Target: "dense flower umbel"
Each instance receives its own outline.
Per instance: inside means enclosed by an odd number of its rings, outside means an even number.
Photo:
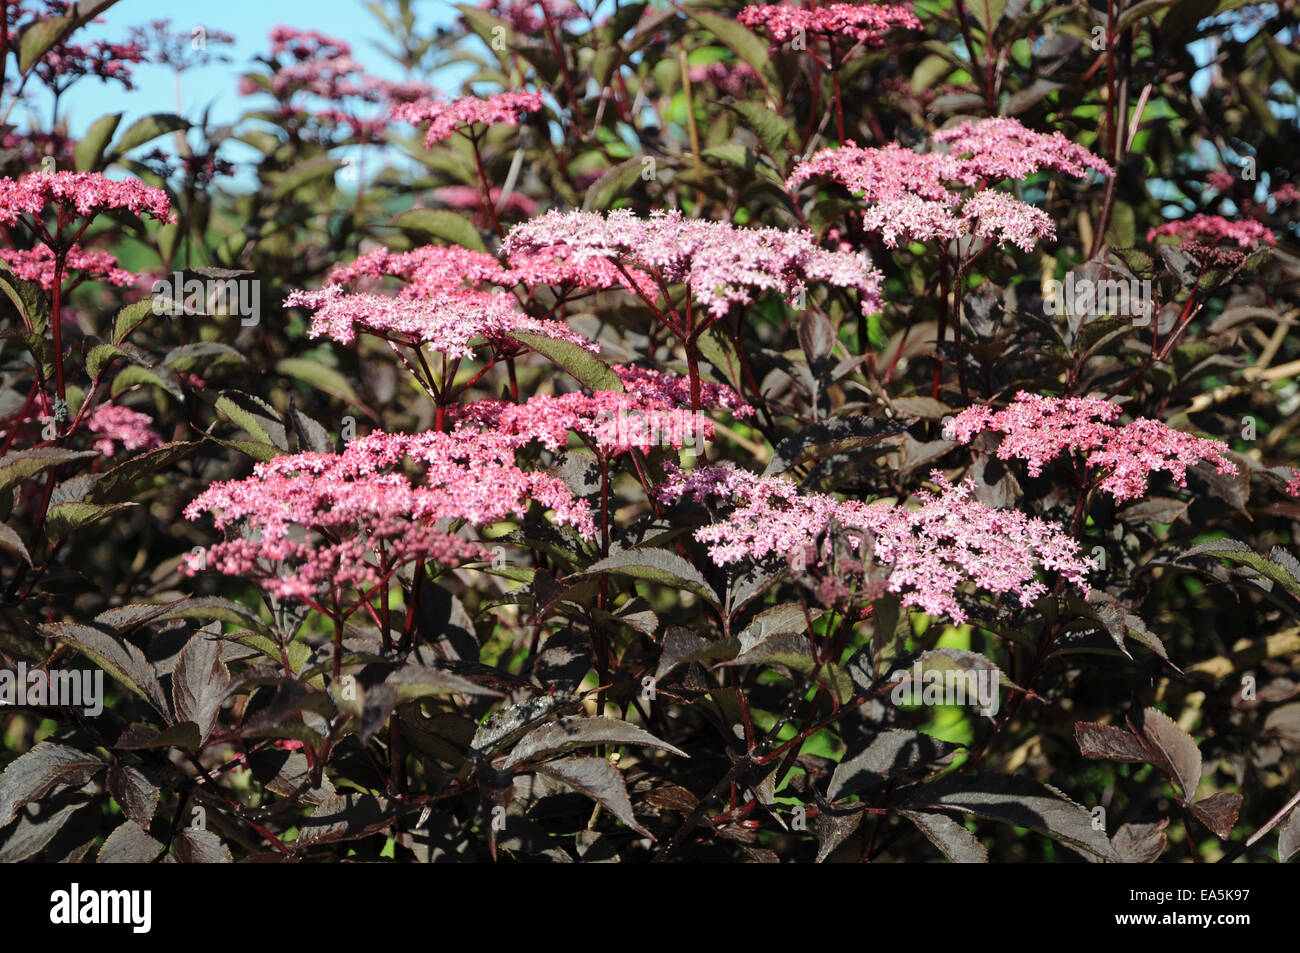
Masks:
[[[613,264],[604,260],[568,260],[566,249],[553,249],[551,253],[517,253],[506,267],[490,254],[456,246],[423,246],[407,252],[395,253],[381,247],[363,255],[348,265],[335,267],[328,278],[332,284],[352,284],[367,278],[397,277],[406,283],[399,293],[404,297],[425,298],[463,288],[490,285],[505,287],[520,286],[530,289],[538,285],[566,286],[571,289],[616,288],[636,289]],[[654,281],[642,272],[632,272],[632,278],[646,293],[655,293]]]
[[[513,331],[529,332],[574,343],[594,352],[599,347],[558,321],[531,317],[519,311],[514,298],[507,294],[464,289],[437,291],[421,298],[367,294],[347,294],[336,284],[317,291],[293,291],[284,304],[314,309],[310,337],[327,336],[345,345],[354,341],[357,329],[410,344],[427,346],[455,358],[469,358],[480,343],[518,347],[509,334]]]
[[[98,173],[82,172],[29,173],[18,180],[7,178],[0,179],[0,222],[10,225],[16,224],[24,214],[39,218],[49,204],[68,206],[84,217],[105,211],[122,210],[141,217],[147,215],[164,223],[172,220],[168,196],[160,189],[148,186],[136,179],[113,181]]]
[[[713,439],[714,423],[702,414],[690,414],[690,380],[675,374],[632,366],[615,366],[626,392],[600,391],[590,395],[578,392],[556,395],[535,395],[522,404],[488,398],[454,409],[462,427],[476,426],[539,441],[553,451],[566,446],[570,432],[587,439],[602,451],[615,454],[635,448],[646,451],[656,446],[696,446],[698,441]],[[751,416],[754,410],[729,386],[704,381],[701,390],[701,408],[724,408],[737,417]]]
[[[69,277],[79,280],[101,280],[123,288],[131,285],[137,278],[132,273],[118,267],[116,257],[106,251],[88,251],[75,246],[68,251],[65,267]],[[0,249],[0,255],[17,277],[40,284],[47,291],[53,288],[55,264],[53,251],[42,245],[30,250]]]
[[[770,228],[738,228],[726,223],[686,218],[676,211],[653,211],[649,218],[640,218],[629,210],[617,210],[604,215],[585,211],[553,211],[510,230],[503,247],[513,263],[520,254],[567,250],[567,260],[578,263],[607,261],[659,273],[667,283],[685,283],[694,298],[716,316],[724,315],[732,304],[747,304],[764,291],[775,291],[791,299],[810,281],[859,290],[864,313],[879,311],[880,276],[864,254],[823,250],[815,244],[811,233]]]
[[[1215,215],[1198,214],[1186,219],[1169,222],[1148,231],[1147,242],[1154,242],[1159,236],[1171,236],[1186,241],[1190,240],[1206,245],[1212,245],[1227,242],[1234,242],[1243,249],[1258,247],[1262,243],[1269,245],[1276,245],[1276,236],[1270,229],[1256,221],[1249,219],[1234,221]]]
[[[184,514],[192,521],[211,511],[219,530],[238,530],[188,563],[191,573],[204,568],[258,579],[268,591],[280,597],[316,599],[323,591],[366,590],[382,582],[395,567],[418,558],[450,565],[483,555],[481,547],[438,527],[459,519],[478,526],[525,514],[533,501],[552,511],[556,524],[572,526],[589,539],[595,532],[590,512],[557,477],[519,469],[514,454],[523,439],[505,434],[467,431],[458,433],[374,434],[351,441],[341,454],[302,453],[257,464],[249,479],[214,484],[188,505]],[[405,471],[423,467],[423,475],[412,481]]]
[[[868,537],[874,559],[890,567],[887,586],[904,604],[959,623],[967,618],[956,597],[957,589],[968,580],[987,592],[1012,594],[1026,606],[1048,591],[1037,575],[1038,568],[1057,571],[1086,594],[1086,574],[1095,566],[1079,553],[1078,543],[1055,526],[1013,510],[995,510],[973,498],[973,483],[949,484],[938,470],[930,474],[940,493],[918,492],[919,507],[839,500],[823,494],[801,492],[795,484],[782,478],[764,478],[728,466],[703,468],[687,474],[668,464],[670,477],[659,493],[661,501],[672,502],[688,493],[701,501],[719,501],[734,507],[726,518],[696,532],[696,538],[709,546],[710,557],[718,564],[807,552],[834,522],[856,548]]]
[[[517,125],[523,115],[542,109],[542,94],[535,92],[506,92],[486,98],[464,97],[448,102],[425,100],[401,104],[392,111],[394,119],[415,124],[429,124],[425,139],[426,146],[431,147],[448,138],[462,126],[477,124],[496,124]]]
[[[863,213],[863,229],[880,234],[887,247],[896,247],[901,240],[951,240],[969,234],[1032,251],[1038,239],[1055,237],[1054,225],[1045,213],[1005,193],[986,189],[987,184],[1008,179],[1020,179],[1047,168],[1083,179],[1091,169],[1108,175],[1112,171],[1105,162],[1057,133],[1046,135],[1030,131],[1013,118],[997,118],[964,123],[934,135],[935,142],[946,146],[947,152],[916,153],[893,142],[881,148],[862,148],[849,141],[842,148],[823,150],[795,167],[786,184],[792,190],[812,177],[826,177],[861,195],[867,206]]]
[[[869,46],[883,46],[883,34],[892,28],[921,29],[921,22],[907,7],[878,4],[831,3],[812,9],[781,5],[760,5],[745,7],[737,14],[737,21],[753,30],[763,29],[774,42],[782,43],[801,35],[842,36]]]
[[[103,403],[94,408],[87,421],[88,430],[99,435],[93,446],[109,458],[114,455],[119,443],[124,450],[151,449],[161,445],[164,441],[152,427],[152,418],[145,414],[128,408],[108,403]]]
[[[1065,453],[1083,454],[1085,465],[1103,473],[1098,486],[1118,501],[1139,498],[1145,494],[1150,473],[1164,471],[1185,488],[1187,468],[1205,460],[1213,463],[1219,473],[1236,474],[1236,465],[1225,455],[1225,444],[1190,435],[1143,417],[1123,426],[1112,423],[1122,412],[1118,404],[1099,398],[1052,398],[1020,391],[1010,405],[999,412],[983,406],[971,406],[949,421],[943,436],[966,444],[978,433],[990,429],[1005,434],[997,452],[999,459],[1019,458],[1027,462],[1029,476],[1040,476],[1045,463]]]

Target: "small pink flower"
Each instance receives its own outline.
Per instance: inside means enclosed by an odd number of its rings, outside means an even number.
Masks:
[[[570,526],[588,539],[596,534],[590,511],[556,476],[520,469],[514,455],[526,439],[497,432],[430,432],[414,435],[378,433],[352,440],[340,454],[300,453],[257,464],[250,478],[213,484],[185,508],[185,516],[193,521],[211,512],[218,530],[229,530],[227,538],[189,561],[188,572],[211,570],[253,579],[277,597],[310,600],[352,592],[360,596],[388,583],[396,569],[417,559],[451,565],[486,556],[481,544],[455,536],[446,527],[461,520],[478,527],[525,514],[533,501],[552,512],[556,525]]]
[[[780,478],[763,478],[729,466],[702,468],[688,474],[666,463],[669,479],[659,490],[660,501],[671,503],[685,495],[730,507],[727,516],[696,532],[696,539],[708,545],[710,557],[721,567],[743,559],[761,559],[807,552],[834,522],[857,549],[870,540],[872,557],[891,568],[886,585],[904,604],[961,624],[967,618],[957,599],[957,590],[968,580],[987,592],[1011,594],[1027,607],[1049,590],[1037,577],[1037,569],[1055,570],[1087,594],[1086,574],[1094,567],[1090,559],[1080,556],[1078,543],[1056,527],[1013,510],[995,510],[973,499],[973,482],[950,485],[937,470],[930,474],[940,493],[918,493],[919,507],[837,500],[824,494],[802,492],[793,482]],[[830,540],[821,555],[829,555]]]
[[[738,22],[752,29],[762,29],[775,43],[783,43],[796,37],[811,34],[823,36],[844,36],[856,42],[875,47],[884,45],[883,35],[892,28],[921,29],[921,22],[907,7],[868,3],[831,3],[812,9],[783,5],[757,5],[743,8],[737,16]]]
[[[1185,241],[1189,240],[1206,245],[1215,245],[1225,241],[1235,242],[1239,247],[1246,249],[1258,247],[1261,242],[1268,245],[1276,245],[1276,236],[1272,231],[1257,221],[1248,219],[1233,221],[1217,215],[1197,214],[1188,219],[1173,221],[1150,229],[1147,236],[1147,242],[1154,242],[1159,236],[1171,236]]]
[[[105,251],[85,251],[77,245],[68,251],[65,266],[65,275],[86,280],[101,280],[120,287],[131,286],[138,277],[118,267],[116,257]],[[53,252],[46,246],[42,245],[30,250],[0,249],[0,255],[19,278],[38,283],[47,291],[53,289],[55,264]]]
[[[0,178],[0,222],[14,226],[25,214],[39,218],[49,205],[59,205],[74,209],[79,216],[91,217],[101,212],[119,210],[141,217],[147,215],[161,222],[173,221],[168,196],[160,189],[148,186],[136,179],[113,181],[98,173],[82,172],[35,172],[24,176],[20,179]]]
[[[687,285],[694,299],[716,316],[724,316],[732,305],[748,305],[764,292],[773,291],[789,299],[796,297],[809,281],[858,290],[864,313],[878,311],[881,277],[864,254],[827,250],[818,246],[809,232],[771,228],[738,228],[727,223],[686,218],[676,211],[656,210],[642,219],[629,210],[617,210],[604,215],[592,212],[551,210],[547,214],[512,228],[502,247],[513,265],[523,256],[545,254],[580,268],[617,268],[660,273],[665,281]]]
[[[425,140],[426,147],[431,147],[448,138],[462,126],[504,124],[513,126],[518,124],[523,115],[540,110],[542,106],[542,94],[535,92],[506,92],[486,98],[464,97],[448,102],[425,100],[400,104],[393,111],[393,119],[416,124],[429,124]]]
[[[1113,496],[1117,502],[1144,496],[1151,473],[1165,471],[1181,486],[1186,487],[1186,470],[1204,459],[1213,463],[1219,473],[1236,474],[1236,465],[1227,457],[1225,444],[1190,435],[1143,417],[1123,426],[1113,423],[1122,410],[1117,404],[1098,398],[1051,398],[1020,391],[1012,403],[998,412],[978,405],[968,408],[949,421],[943,436],[964,444],[981,431],[998,431],[1005,434],[997,452],[999,459],[1024,459],[1030,476],[1040,476],[1045,464],[1063,454],[1080,454],[1086,466],[1100,472],[1099,488]]]
[[[87,420],[87,427],[93,433],[101,435],[94,445],[96,450],[109,457],[115,456],[116,444],[121,444],[122,448],[129,451],[155,448],[163,444],[162,438],[152,427],[153,419],[143,413],[109,403],[102,403],[93,410]]]

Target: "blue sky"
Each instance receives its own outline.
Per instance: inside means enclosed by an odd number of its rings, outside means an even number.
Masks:
[[[184,73],[183,115],[195,116],[211,103],[214,122],[230,122],[266,98],[241,97],[236,89],[239,76],[247,71],[252,57],[268,49],[267,33],[276,24],[312,29],[347,40],[352,45],[354,57],[371,73],[388,78],[401,78],[401,70],[371,45],[384,37],[383,28],[360,0],[224,0],[214,3],[169,3],[162,0],[120,0],[103,15],[103,23],[93,24],[77,34],[78,40],[125,40],[129,27],[168,17],[173,31],[188,31],[197,26],[233,34],[237,42],[226,49],[232,60]],[[72,135],[81,136],[89,124],[104,113],[124,111],[122,129],[134,119],[151,113],[176,111],[172,71],[162,66],[140,65],[133,68],[134,91],[123,91],[117,83],[104,84],[92,77],[81,80],[61,100],[59,113],[67,118]],[[415,8],[424,29],[450,23],[456,12],[449,0],[416,0]],[[51,102],[42,88],[31,95],[30,102],[16,109],[10,120],[24,129],[28,124],[27,109],[36,112],[38,127],[47,127]]]

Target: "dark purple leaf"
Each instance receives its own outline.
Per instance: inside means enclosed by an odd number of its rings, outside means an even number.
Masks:
[[[41,742],[9,764],[0,776],[0,828],[7,826],[21,807],[41,798],[55,787],[61,785],[79,787],[106,767],[105,763],[89,753],[70,747],[49,742]]]

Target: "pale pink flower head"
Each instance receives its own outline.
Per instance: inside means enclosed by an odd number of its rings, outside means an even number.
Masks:
[[[495,16],[515,31],[528,35],[538,34],[547,28],[547,18],[555,29],[572,22],[586,19],[585,13],[571,0],[481,0],[479,7]]]
[[[1276,236],[1272,231],[1260,223],[1251,219],[1233,221],[1217,215],[1198,214],[1189,218],[1165,223],[1148,231],[1147,241],[1154,242],[1160,235],[1178,238],[1185,243],[1191,241],[1206,245],[1232,242],[1244,249],[1256,248],[1261,244],[1276,245]]]
[[[692,448],[714,436],[714,423],[705,415],[690,412],[690,381],[685,377],[657,370],[632,366],[614,366],[625,391],[599,391],[590,395],[579,392],[556,395],[535,395],[523,403],[486,399],[452,409],[462,428],[482,428],[538,441],[554,452],[566,446],[571,433],[601,453],[612,455],[636,448],[646,452],[655,447]],[[701,386],[701,408],[723,408],[736,417],[749,417],[754,411],[730,386],[704,381]]]
[[[810,178],[823,177],[839,183],[863,198],[862,229],[879,234],[886,247],[895,248],[902,241],[950,241],[970,234],[1002,245],[1013,244],[1029,252],[1039,240],[1055,238],[1054,225],[1046,214],[1009,194],[985,188],[991,182],[1023,178],[1047,168],[1082,178],[1092,169],[1110,175],[1107,163],[1057,133],[1046,135],[1029,130],[1013,118],[1002,117],[964,123],[935,134],[934,141],[947,151],[916,152],[894,143],[878,148],[862,148],[850,141],[837,149],[822,150],[795,167],[786,183],[792,191]]]
[[[932,140],[947,146],[947,153],[958,161],[961,181],[972,186],[983,180],[1023,179],[1043,169],[1051,169],[1080,179],[1087,178],[1090,169],[1109,177],[1114,172],[1104,160],[1057,132],[1046,134],[1030,130],[1013,117],[995,117],[961,123],[935,133]]]
[[[657,210],[642,219],[629,210],[617,210],[604,215],[592,212],[552,210],[539,218],[513,227],[503,246],[512,264],[519,255],[566,252],[566,260],[580,266],[603,261],[619,267],[660,274],[666,282],[686,284],[695,300],[716,316],[725,315],[732,305],[747,305],[768,290],[793,300],[809,281],[858,290],[865,314],[879,310],[880,275],[864,254],[822,249],[808,232],[768,228],[740,228],[721,222],[685,218],[677,211]]]
[[[137,276],[118,267],[116,257],[106,251],[87,251],[78,246],[73,246],[67,253],[65,267],[67,275],[77,281],[89,280],[106,282],[121,287],[128,287],[137,280]],[[0,249],[0,255],[17,277],[37,283],[48,292],[54,284],[55,263],[53,251],[44,244],[30,250]]]
[[[507,294],[464,289],[436,291],[425,297],[390,296],[364,293],[348,294],[335,284],[316,291],[295,291],[286,299],[285,306],[313,309],[310,337],[326,336],[342,344],[352,344],[358,330],[410,346],[426,346],[455,358],[470,358],[477,347],[486,345],[516,350],[518,343],[509,335],[514,331],[538,334],[596,351],[599,347],[561,322],[551,319],[535,318],[520,311],[514,298]]]
[[[31,172],[20,179],[0,178],[0,223],[15,225],[26,215],[39,219],[50,206],[61,206],[74,210],[80,217],[91,217],[105,211],[126,211],[138,217],[149,216],[161,222],[170,222],[173,218],[168,197],[161,189],[148,186],[138,179],[112,180],[96,172]]]
[[[967,617],[958,600],[958,589],[969,581],[988,593],[1013,595],[1025,607],[1047,593],[1047,586],[1037,576],[1039,568],[1057,572],[1087,594],[1087,574],[1095,565],[1079,553],[1079,544],[1055,526],[1013,510],[995,510],[973,498],[974,483],[949,484],[938,470],[930,474],[940,493],[918,493],[919,507],[837,500],[824,494],[802,492],[793,482],[777,477],[761,477],[727,466],[699,469],[687,475],[668,463],[669,480],[660,488],[659,499],[668,504],[686,495],[730,508],[727,516],[696,532],[696,539],[708,546],[710,556],[720,567],[745,559],[758,560],[804,553],[823,540],[822,558],[829,555],[828,529],[838,526],[850,544],[861,551],[868,542],[874,559],[890,568],[885,587],[906,605],[961,624]]]
[[[540,110],[543,104],[541,92],[505,92],[485,98],[470,96],[449,101],[425,100],[400,104],[393,111],[393,119],[414,124],[428,124],[425,141],[426,147],[432,147],[466,126],[504,124],[513,126],[518,124],[524,115]]]
[[[145,414],[128,408],[108,403],[102,403],[95,407],[87,419],[87,429],[100,436],[94,444],[96,450],[109,457],[114,456],[118,446],[129,451],[150,449],[162,445],[163,439],[152,427],[152,418]]]
[[[194,521],[209,512],[227,537],[190,561],[190,573],[206,569],[253,579],[276,597],[315,601],[327,594],[357,593],[356,606],[379,586],[386,586],[398,567],[419,559],[449,566],[486,556],[481,544],[455,535],[446,527],[461,520],[476,527],[526,515],[533,502],[552,512],[552,520],[592,539],[596,531],[587,505],[575,499],[561,480],[544,473],[521,470],[514,456],[521,439],[499,433],[462,432],[453,434],[430,432],[416,435],[376,433],[351,441],[341,454],[302,453],[257,464],[249,479],[214,484],[187,506],[185,516]]]
[[[1124,425],[1114,424],[1122,409],[1115,403],[1099,398],[1053,398],[1020,391],[1006,408],[996,411],[978,405],[967,408],[947,423],[944,437],[965,444],[981,431],[997,431],[1005,434],[997,452],[999,459],[1024,459],[1030,476],[1040,476],[1046,463],[1065,454],[1078,454],[1085,466],[1097,472],[1098,487],[1120,502],[1145,496],[1149,475],[1163,470],[1182,487],[1186,486],[1186,469],[1204,460],[1213,464],[1219,473],[1236,474],[1237,467],[1226,455],[1227,446],[1217,441],[1195,437],[1144,417]]]
[[[776,43],[782,43],[800,36],[845,37],[857,43],[872,47],[884,46],[884,34],[893,28],[920,29],[922,24],[909,8],[903,6],[869,3],[830,3],[811,9],[790,5],[757,5],[744,7],[737,15],[737,21],[753,30],[762,30]]]
[[[1000,245],[1013,244],[1027,252],[1032,251],[1038,240],[1055,238],[1054,223],[1045,212],[1017,199],[1009,193],[992,190],[983,190],[975,193],[962,207],[962,214],[968,233]]]

